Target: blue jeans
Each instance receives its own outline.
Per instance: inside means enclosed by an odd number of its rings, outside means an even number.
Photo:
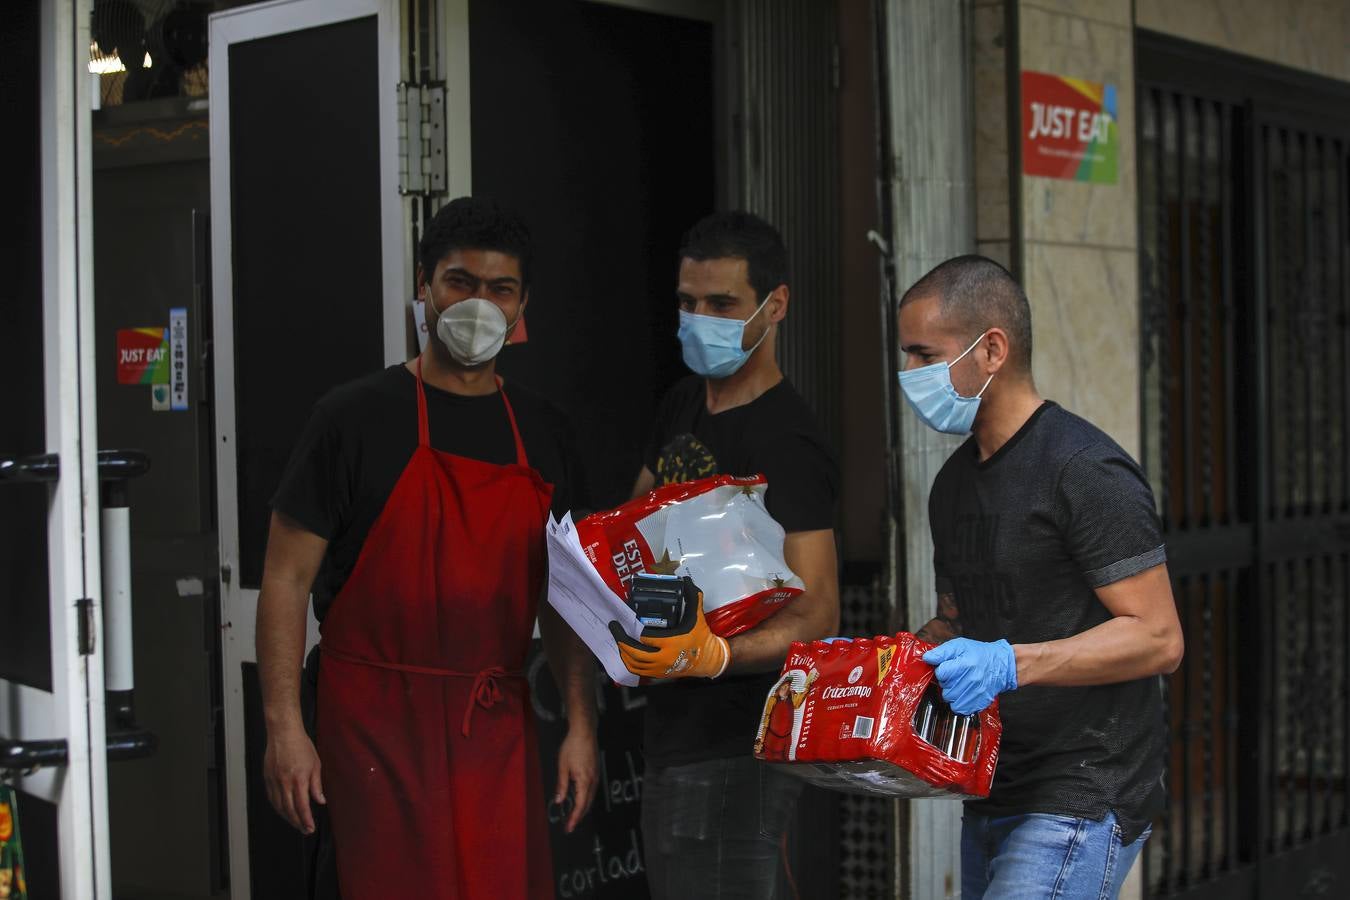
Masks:
[[[780,847],[804,784],[800,779],[748,756],[667,767],[651,766],[643,776],[642,825],[648,880],[653,900],[773,900],[779,896],[783,866]]]
[[[1113,813],[1100,821],[1050,814],[1029,814],[995,818],[966,812],[963,818],[961,852],[962,900],[1114,900],[1151,830],[1147,830],[1129,845],[1122,845],[1121,830]]]

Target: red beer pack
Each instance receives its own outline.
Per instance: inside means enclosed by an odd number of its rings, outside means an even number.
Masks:
[[[934,668],[922,660],[923,653],[935,646],[902,632],[893,637],[792,643],[781,676],[767,696],[754,748],[757,759],[785,764],[785,769],[811,782],[840,791],[915,798],[957,795],[988,797],[997,762],[1001,725],[996,703],[975,716],[956,716],[942,699]]]

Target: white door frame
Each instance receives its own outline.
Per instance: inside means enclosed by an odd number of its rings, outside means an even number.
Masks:
[[[402,68],[399,0],[275,0],[211,15],[209,28],[211,124],[210,132],[212,231],[211,237],[219,530],[221,573],[220,585],[230,887],[232,900],[245,900],[251,895],[245,755],[245,725],[241,664],[255,661],[255,622],[258,591],[240,587],[236,415],[233,369],[235,359],[230,164],[229,45],[371,16],[377,16],[379,107],[383,339],[385,363],[391,364],[407,357],[406,309],[410,293],[404,220],[406,204],[398,193],[399,129],[396,88]],[[311,610],[307,645],[317,642],[317,627]]]
[[[57,805],[59,866],[63,898],[107,898],[111,896],[103,678],[100,549],[93,340],[91,109],[88,66],[90,0],[61,0],[41,4],[39,51],[45,447],[59,459],[59,478],[50,486],[47,524],[52,692],[0,679],[0,734],[19,740],[64,739],[68,753],[66,765],[41,769],[17,780],[17,788]],[[80,652],[80,599],[88,600],[88,625],[95,638],[91,653]]]

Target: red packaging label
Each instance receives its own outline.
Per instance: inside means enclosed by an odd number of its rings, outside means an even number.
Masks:
[[[848,791],[906,797],[988,796],[997,762],[1001,728],[996,702],[977,716],[955,716],[941,698],[932,667],[921,656],[933,646],[905,632],[892,637],[792,644],[780,678],[767,696],[754,751],[760,760],[787,764],[788,770],[822,786]]]
[[[588,560],[615,595],[628,603],[629,583],[636,574],[689,575],[702,592],[705,615],[712,632],[729,638],[759,624],[804,590],[804,584],[782,561],[784,531],[768,514],[762,499],[768,483],[763,476],[737,477],[724,475],[664,486],[610,511],[591,514],[577,523],[577,536]]]

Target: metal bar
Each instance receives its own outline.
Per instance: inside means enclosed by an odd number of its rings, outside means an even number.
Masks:
[[[1237,501],[1237,470],[1238,417],[1235,399],[1235,360],[1237,353],[1235,342],[1236,311],[1234,301],[1233,271],[1235,262],[1233,227],[1233,198],[1232,107],[1225,103],[1221,107],[1220,152],[1220,191],[1222,320],[1224,347],[1224,398],[1225,506],[1227,523],[1237,521],[1241,515]]]
[[[1306,559],[1292,564],[1299,576],[1296,589],[1295,603],[1302,599],[1307,612],[1300,629],[1294,629],[1294,635],[1306,635],[1306,653],[1298,640],[1293,647],[1299,664],[1298,679],[1292,684],[1307,685],[1316,684],[1316,673],[1318,641],[1316,628],[1312,623],[1319,623],[1317,585],[1315,577],[1315,559]],[[1303,744],[1306,793],[1303,834],[1306,841],[1316,833],[1317,781],[1317,728],[1311,720],[1311,714],[1301,711],[1298,719]]]
[[[1264,827],[1259,856],[1269,856],[1275,852],[1280,842],[1279,817],[1279,803],[1282,795],[1278,788],[1277,740],[1280,703],[1280,694],[1277,688],[1279,676],[1279,656],[1276,650],[1280,630],[1279,617],[1274,615],[1276,589],[1277,565],[1262,566],[1261,577],[1265,590],[1259,607],[1266,626],[1263,630],[1269,639],[1262,643],[1263,669],[1262,687],[1266,695],[1261,708],[1269,710],[1269,717],[1262,720],[1259,758],[1262,768],[1261,788],[1265,791],[1262,821]]]
[[[1269,399],[1269,292],[1266,254],[1268,190],[1266,150],[1269,137],[1268,129],[1256,122],[1252,106],[1248,104],[1245,115],[1252,126],[1247,130],[1249,168],[1246,180],[1251,191],[1252,217],[1246,234],[1250,244],[1248,257],[1252,262],[1253,307],[1251,318],[1254,328],[1253,342],[1256,370],[1252,394],[1255,416],[1255,507],[1252,514],[1257,528],[1256,545],[1259,549],[1270,522],[1270,430],[1268,425]],[[1259,859],[1272,850],[1274,796],[1270,773],[1272,724],[1275,711],[1273,659],[1274,617],[1271,613],[1269,567],[1258,559],[1253,578],[1254,591],[1251,600],[1259,626],[1255,643],[1257,659],[1256,676],[1261,702],[1259,708],[1269,713],[1258,718],[1256,729],[1257,812],[1254,856]]]
[[[1212,318],[1214,302],[1211,272],[1213,262],[1210,187],[1213,171],[1210,165],[1209,142],[1212,130],[1207,125],[1212,104],[1201,99],[1196,109],[1197,179],[1199,198],[1197,205],[1197,225],[1199,233],[1199,276],[1198,306],[1200,338],[1199,368],[1200,374],[1199,417],[1200,443],[1199,465],[1200,513],[1204,524],[1212,524],[1214,520],[1213,485],[1214,468],[1213,462],[1212,359]]]
[[[1225,601],[1225,634],[1227,653],[1225,687],[1226,691],[1225,734],[1225,785],[1224,820],[1225,844],[1224,867],[1226,871],[1236,870],[1241,858],[1238,830],[1239,824],[1238,790],[1239,730],[1243,726],[1240,717],[1238,678],[1245,667],[1239,665],[1238,621],[1245,610],[1237,569],[1230,568],[1225,571],[1226,592]]]
[[[1202,800],[1204,810],[1201,875],[1206,880],[1214,875],[1214,829],[1217,821],[1214,785],[1214,704],[1213,673],[1214,669],[1213,604],[1214,577],[1207,572],[1199,581],[1201,592],[1202,655],[1203,661],[1201,674],[1202,758]]]
[[[1293,256],[1291,243],[1293,225],[1288,220],[1293,205],[1292,152],[1288,133],[1284,128],[1277,131],[1284,190],[1277,193],[1280,201],[1272,210],[1278,212],[1277,221],[1273,221],[1276,237],[1278,266],[1272,306],[1273,322],[1278,325],[1279,357],[1272,360],[1272,427],[1277,440],[1273,447],[1275,456],[1283,463],[1281,477],[1276,478],[1276,507],[1280,518],[1291,518],[1296,505],[1298,478],[1297,455],[1293,445],[1296,412],[1293,371],[1298,355],[1291,307],[1296,302],[1295,291],[1289,290],[1289,270]]]
[[[1193,733],[1192,696],[1192,657],[1183,657],[1181,669],[1181,733],[1182,753],[1181,794],[1182,801],[1181,812],[1182,824],[1180,866],[1183,880],[1188,883],[1193,879],[1192,856],[1192,841],[1193,837],[1192,820],[1192,737]],[[1192,619],[1194,579],[1184,578],[1181,582],[1180,596],[1182,600],[1181,617],[1183,629],[1189,632]]]
[[[21,457],[10,457],[0,458],[0,485],[22,483],[55,483],[59,477],[59,456],[53,453]]]
[[[1284,711],[1287,728],[1283,737],[1289,753],[1288,772],[1284,775],[1289,784],[1285,795],[1289,799],[1287,846],[1297,846],[1301,831],[1299,824],[1300,801],[1299,790],[1299,739],[1304,737],[1303,717],[1294,692],[1301,676],[1299,645],[1299,630],[1304,620],[1300,619],[1299,598],[1298,561],[1292,560],[1284,564],[1285,589],[1280,608],[1285,611],[1284,647],[1285,651],[1282,683],[1290,695]]]
[[[1188,126],[1189,113],[1192,104],[1190,99],[1176,94],[1179,163],[1180,287],[1180,305],[1182,329],[1182,344],[1181,348],[1183,453],[1182,484],[1184,495],[1184,522],[1189,528],[1196,524],[1194,463],[1196,442],[1195,427],[1195,398],[1192,323],[1194,316],[1193,278],[1191,254],[1191,207],[1189,162],[1191,154],[1191,130]]]
[[[1323,357],[1316,350],[1316,292],[1314,241],[1315,234],[1313,192],[1311,175],[1314,138],[1309,132],[1300,133],[1300,153],[1303,212],[1303,272],[1297,298],[1303,313],[1301,334],[1303,338],[1301,358],[1305,383],[1303,402],[1305,452],[1303,458],[1306,479],[1304,512],[1316,509],[1317,479],[1315,460],[1318,446],[1316,430],[1317,422],[1314,413],[1314,398],[1316,386],[1316,367],[1312,363],[1314,356]]]
[[[1344,167],[1343,144],[1337,140],[1330,142],[1329,159],[1326,163],[1324,201],[1327,205],[1328,245],[1325,252],[1329,282],[1325,295],[1327,307],[1327,341],[1330,351],[1339,357],[1340,367],[1327,366],[1325,370],[1327,381],[1327,419],[1325,426],[1330,430],[1339,417],[1339,436],[1344,458],[1339,461],[1330,458],[1332,445],[1328,444],[1328,469],[1336,474],[1334,488],[1328,487],[1327,510],[1339,510],[1346,501],[1347,481],[1350,477],[1350,460],[1345,460],[1344,453],[1350,440],[1350,423],[1337,413],[1338,405],[1343,407],[1350,373],[1347,369],[1350,353],[1335,338],[1338,332],[1343,338],[1350,330],[1350,315],[1342,304],[1347,279],[1346,264],[1343,254],[1346,237],[1344,218],[1350,203],[1342,177]]]
[[[1333,509],[1333,480],[1330,442],[1326,438],[1331,425],[1332,366],[1328,357],[1334,353],[1328,345],[1328,337],[1333,331],[1336,319],[1331,298],[1333,288],[1331,277],[1335,235],[1335,201],[1328,197],[1329,172],[1328,157],[1330,139],[1320,135],[1317,139],[1317,195],[1321,226],[1318,232],[1316,252],[1311,254],[1316,261],[1319,277],[1316,298],[1316,312],[1310,332],[1314,345],[1319,348],[1316,357],[1325,362],[1316,366],[1309,366],[1310,371],[1321,376],[1317,393],[1316,452],[1321,484],[1314,508],[1323,514]]]
[[[1341,503],[1342,510],[1350,511],[1350,155],[1342,143],[1337,168],[1338,183],[1337,197],[1340,243],[1337,254],[1340,260],[1340,274],[1341,314],[1340,318],[1342,377],[1340,383],[1342,395],[1343,412],[1341,416],[1343,464],[1342,471],[1344,475]],[[1350,768],[1346,772],[1346,777],[1350,780]],[[1347,731],[1350,731],[1350,720],[1347,720]],[[1350,797],[1346,803],[1350,807]],[[1346,764],[1350,766],[1350,757]]]
[[[1174,789],[1168,792],[1160,819],[1160,871],[1158,875],[1159,892],[1165,894],[1175,882],[1173,867],[1174,820],[1173,811],[1178,792]],[[1172,679],[1175,675],[1160,677],[1160,691],[1162,695],[1164,714],[1164,777],[1166,784],[1173,785],[1171,760],[1174,735],[1171,726],[1174,699],[1172,688]]]
[[[1338,657],[1344,657],[1345,648],[1337,646],[1334,636],[1334,624],[1337,613],[1328,559],[1320,555],[1311,561],[1313,573],[1313,592],[1318,609],[1310,631],[1319,636],[1322,647],[1320,656],[1312,645],[1309,649],[1309,658],[1320,669],[1317,679],[1329,687],[1336,683],[1335,672]],[[1318,726],[1314,729],[1316,740],[1316,761],[1318,776],[1318,814],[1315,824],[1315,833],[1320,834],[1329,833],[1333,806],[1334,780],[1331,763],[1332,756],[1330,744],[1336,723],[1334,716],[1319,712],[1317,716]]]
[[[1341,657],[1342,671],[1342,683],[1344,703],[1340,711],[1343,717],[1341,734],[1342,742],[1341,753],[1342,805],[1339,823],[1342,827],[1350,826],[1350,657],[1343,653]],[[1340,555],[1340,572],[1341,600],[1339,604],[1343,617],[1341,633],[1345,648],[1350,648],[1350,607],[1347,603],[1350,599],[1350,553]]]
[[[1167,190],[1167,131],[1162,91],[1154,90],[1153,94],[1157,128],[1157,138],[1155,150],[1155,166],[1157,186],[1157,216],[1158,303],[1155,311],[1160,320],[1156,325],[1160,343],[1158,354],[1160,391],[1158,429],[1159,435],[1161,514],[1166,530],[1170,531],[1175,522],[1172,512],[1171,497],[1170,433],[1172,388],[1170,375],[1171,365],[1171,315],[1173,307],[1171,292],[1171,273],[1169,262],[1171,240]]]
[[[1136,221],[1136,238],[1140,253],[1140,303],[1138,316],[1140,384],[1140,427],[1139,458],[1141,467],[1152,484],[1156,484],[1155,474],[1160,468],[1161,460],[1154,459],[1149,438],[1155,426],[1156,418],[1150,404],[1150,374],[1156,364],[1153,321],[1158,300],[1157,277],[1157,239],[1150,227],[1156,220],[1156,215],[1151,215],[1148,206],[1157,173],[1153,169],[1153,156],[1149,151],[1149,135],[1157,142],[1156,128],[1148,127],[1154,119],[1152,92],[1140,83],[1137,94],[1137,103],[1136,156],[1138,161],[1139,205]]]

